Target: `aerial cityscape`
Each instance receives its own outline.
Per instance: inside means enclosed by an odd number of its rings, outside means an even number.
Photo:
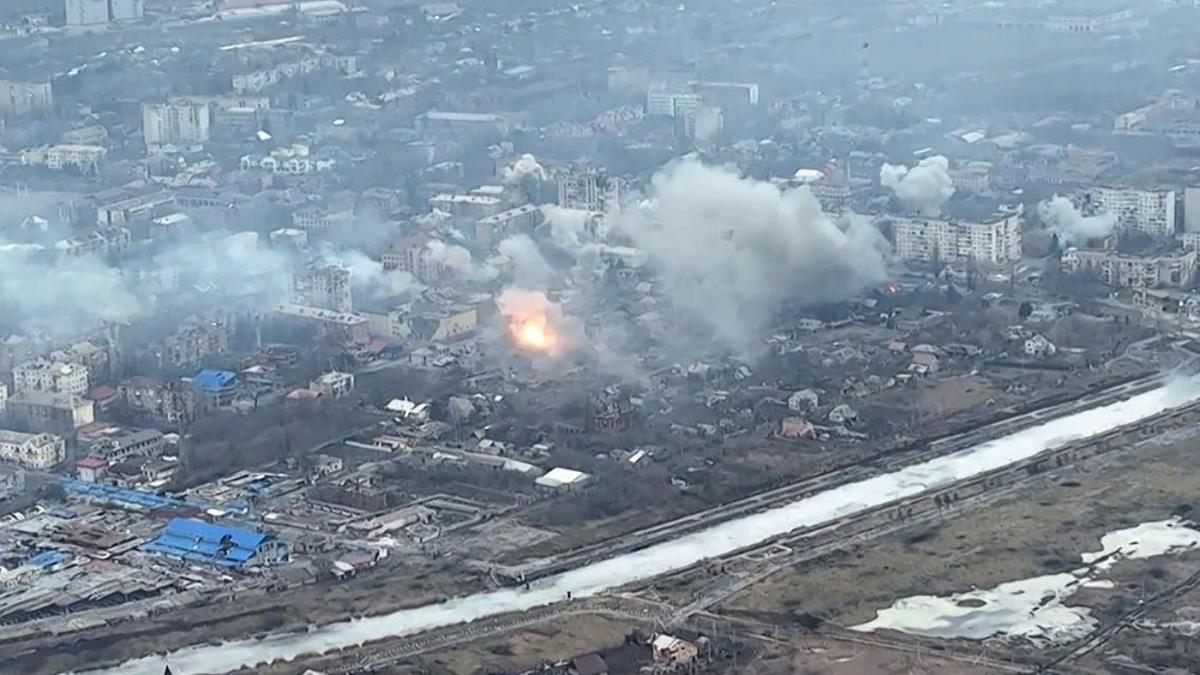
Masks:
[[[1200,672],[1200,51],[1200,3],[1189,0],[452,0],[5,0],[0,3],[0,472],[0,675],[400,674],[409,675],[1179,674]]]

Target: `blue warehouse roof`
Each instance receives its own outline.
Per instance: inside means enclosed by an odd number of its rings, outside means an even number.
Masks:
[[[197,373],[193,378],[194,383],[203,390],[210,392],[217,392],[232,384],[236,377],[235,373],[221,370],[205,369]]]
[[[143,546],[144,550],[187,560],[196,560],[229,567],[236,567],[247,563],[255,556],[257,547],[268,539],[268,534],[220,526],[193,519],[175,518],[168,522],[158,537]]]

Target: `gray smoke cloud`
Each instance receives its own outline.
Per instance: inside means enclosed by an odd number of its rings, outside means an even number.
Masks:
[[[885,279],[887,244],[876,228],[857,219],[838,225],[825,215],[807,187],[783,190],[769,183],[740,177],[731,171],[688,160],[667,167],[652,179],[647,199],[614,213],[614,228],[647,254],[675,308],[709,327],[723,346],[741,353],[758,352],[769,323],[785,301],[810,302],[840,301],[854,296],[865,286]]]
[[[487,265],[477,264],[469,250],[459,245],[446,243],[440,240],[433,240],[428,243],[426,248],[429,259],[434,262],[445,266],[453,276],[461,280],[482,281],[494,279],[498,273],[495,269]]]
[[[1085,217],[1068,198],[1055,194],[1052,198],[1039,203],[1038,212],[1041,219],[1048,229],[1058,236],[1062,244],[1072,244],[1083,243],[1092,239],[1107,237],[1114,231],[1118,220],[1112,213],[1104,213],[1094,216]]]
[[[505,183],[512,184],[517,184],[523,179],[528,176],[541,180],[547,180],[547,174],[544,168],[532,154],[524,154],[519,157],[510,165],[504,168],[502,173],[502,177]]]
[[[586,210],[566,208],[552,204],[548,204],[541,207],[550,231],[550,238],[556,245],[565,250],[573,253],[580,249],[587,236],[587,224],[594,214]]]
[[[555,270],[543,255],[537,245],[527,234],[517,234],[509,237],[500,242],[497,249],[500,254],[509,260],[513,284],[525,288],[545,289],[549,287],[555,279]]]
[[[396,270],[384,270],[382,263],[369,257],[359,250],[326,248],[320,251],[319,259],[322,264],[335,264],[349,269],[352,287],[356,299],[363,299],[369,301],[381,301],[421,290],[424,286],[409,273]]]
[[[144,309],[144,303],[118,271],[97,258],[49,259],[38,249],[21,246],[4,248],[0,253],[0,309],[5,315],[6,322],[16,327],[59,333],[71,332],[79,327],[92,328],[106,321],[124,322],[136,316]]]
[[[941,208],[955,192],[949,172],[949,160],[941,155],[925,158],[916,166],[910,169],[906,166],[885,164],[880,169],[880,182],[883,187],[891,189],[902,202],[911,207],[917,209],[925,216],[938,216],[941,212]]]

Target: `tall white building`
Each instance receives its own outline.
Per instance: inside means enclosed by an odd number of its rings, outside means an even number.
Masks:
[[[353,311],[350,269],[336,264],[315,265],[296,275],[293,280],[293,290],[297,302],[319,308],[348,313]]]
[[[0,80],[0,116],[6,117],[17,117],[29,115],[45,114],[53,110],[54,102],[51,82],[28,82],[4,80]]]
[[[13,371],[14,389],[17,394],[32,391],[54,392],[76,396],[82,396],[87,393],[89,384],[88,371],[86,367],[76,364],[43,360],[37,360],[17,366]]]
[[[143,132],[145,144],[149,147],[169,144],[192,145],[206,142],[210,139],[211,109],[208,104],[180,101],[164,103],[147,103],[142,105],[143,121]]]
[[[7,430],[0,430],[0,461],[16,464],[25,468],[39,470],[49,469],[65,459],[65,443],[63,438],[49,433],[31,434]]]
[[[1174,190],[1146,190],[1133,188],[1111,187],[1100,186],[1088,189],[1084,194],[1084,208],[1099,213],[1109,213],[1116,217],[1118,229],[1138,230],[1157,237],[1170,237],[1174,235],[1176,224],[1176,194]]]
[[[74,26],[102,25],[109,22],[109,0],[65,0],[66,25]]]
[[[1000,265],[1019,260],[1022,254],[1021,229],[1021,214],[1013,213],[1000,215],[982,222],[970,222],[924,218],[906,218],[896,220],[894,226],[896,256],[906,260],[956,262],[972,260],[979,263]]]
[[[667,89],[653,89],[647,93],[646,116],[682,117],[695,112],[703,103],[703,97],[699,94]]]
[[[108,0],[109,18],[112,21],[121,21],[136,20],[144,17],[144,0]]]
[[[7,408],[8,395],[8,391],[7,387],[4,383],[0,383],[0,417],[3,417]]]

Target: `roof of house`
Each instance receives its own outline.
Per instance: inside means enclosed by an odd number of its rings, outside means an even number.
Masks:
[[[194,383],[203,390],[211,392],[219,391],[232,383],[236,376],[233,372],[219,370],[205,369],[197,373],[193,378]]]
[[[590,653],[578,657],[573,660],[572,665],[575,671],[579,675],[606,675],[609,671],[608,665],[602,657],[595,653]]]
[[[175,518],[168,522],[158,537],[144,546],[145,550],[185,559],[199,560],[223,566],[234,567],[247,563],[254,557],[257,547],[269,538],[263,533],[225,527],[191,519]]]

